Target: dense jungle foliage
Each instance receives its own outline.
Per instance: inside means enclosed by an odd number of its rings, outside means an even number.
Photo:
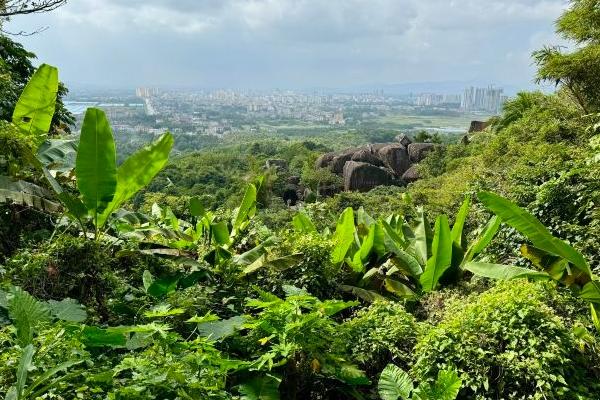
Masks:
[[[44,64],[33,70],[30,53],[3,37],[0,52],[18,52],[26,63],[17,65],[3,55],[0,67],[0,202],[0,397],[7,399],[385,399],[600,399],[600,198],[599,3],[595,0],[575,0],[557,23],[559,33],[579,44],[572,53],[550,47],[534,54],[541,79],[557,83],[556,93],[525,92],[510,100],[486,130],[436,149],[418,166],[424,178],[406,187],[381,187],[366,193],[341,193],[288,208],[280,198],[289,176],[297,176],[308,189],[338,179],[327,171],[314,171],[314,159],[331,147],[316,141],[260,141],[169,158],[175,141],[168,132],[139,150],[119,156],[110,124],[102,109],[87,109],[78,142],[67,137],[69,118],[59,102],[64,90],[55,67]],[[286,160],[288,171],[262,167],[269,158]]]

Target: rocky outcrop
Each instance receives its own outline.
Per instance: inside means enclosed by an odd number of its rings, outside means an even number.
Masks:
[[[420,178],[420,174],[419,174],[417,165],[412,165],[402,176],[402,180],[407,183],[410,183],[416,181]]]
[[[403,134],[400,134],[395,137],[396,142],[397,142],[405,147],[408,147],[412,142],[412,141],[407,135]]]
[[[428,152],[433,150],[439,144],[429,143],[412,143],[407,147],[409,158],[412,163],[417,163],[423,160]]]
[[[409,157],[407,150],[403,145],[399,144],[393,144],[385,146],[378,151],[379,157],[383,162],[385,166],[393,171],[397,176],[401,176],[411,165]]]
[[[468,133],[482,132],[483,131],[490,125],[490,121],[472,121],[470,125],[470,127]]]
[[[363,148],[358,151],[352,155],[351,159],[352,161],[363,162],[371,164],[377,166],[383,166],[384,162],[380,159],[376,153],[374,153],[372,148]]]
[[[317,159],[315,163],[315,168],[327,168],[331,163],[331,162],[335,156],[335,153],[326,153],[317,158]]]
[[[427,153],[433,150],[439,144],[425,143],[413,143],[407,135],[400,134],[395,137],[396,142],[390,143],[369,144],[358,148],[347,149],[342,151],[323,154],[315,162],[315,168],[328,168],[334,173],[343,177],[344,185],[343,190],[367,191],[377,186],[386,185],[400,185],[420,179],[415,164],[423,160]],[[342,189],[334,186],[318,187],[318,194],[325,197],[336,193]]]
[[[353,161],[350,161],[345,164],[343,172],[344,180],[344,190],[349,191],[368,191],[375,187],[383,185],[391,185],[395,183],[395,177],[393,173],[385,168],[375,166],[369,163]]]
[[[346,162],[351,161],[353,155],[355,151],[356,150],[352,150],[344,153],[342,153],[333,157],[329,167],[333,173],[339,174],[343,172],[344,166]]]

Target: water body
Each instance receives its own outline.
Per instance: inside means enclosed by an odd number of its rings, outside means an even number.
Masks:
[[[144,103],[127,103],[129,104],[121,103],[92,102],[72,101],[64,101],[65,106],[72,114],[76,115],[80,115],[85,113],[86,109],[92,107],[104,108],[117,107],[144,107]]]

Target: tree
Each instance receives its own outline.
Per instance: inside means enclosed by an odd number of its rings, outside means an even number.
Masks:
[[[597,89],[600,85],[600,0],[571,0],[571,6],[557,21],[557,32],[564,38],[577,44],[576,50],[569,53],[559,46],[548,46],[534,53],[534,58],[539,67],[536,80],[553,82],[567,93],[585,114],[600,111],[600,93]]]
[[[45,12],[51,11],[58,8],[63,5],[66,4],[67,0],[0,0],[0,18],[7,18],[12,16]]]

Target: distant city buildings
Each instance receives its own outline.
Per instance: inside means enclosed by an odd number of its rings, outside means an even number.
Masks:
[[[417,96],[415,103],[418,106],[436,106],[445,105],[450,106],[454,105],[457,106],[461,104],[461,95],[450,95],[446,94],[444,95],[440,94],[428,93],[424,93]]]
[[[149,98],[153,96],[157,96],[159,94],[159,90],[156,88],[150,88],[138,87],[140,88],[136,88],[136,96],[142,98]]]
[[[504,103],[508,97],[503,95],[503,89],[490,86],[487,88],[482,88],[470,87],[465,90],[461,103],[461,108],[466,111],[484,111],[496,113],[500,112]]]

